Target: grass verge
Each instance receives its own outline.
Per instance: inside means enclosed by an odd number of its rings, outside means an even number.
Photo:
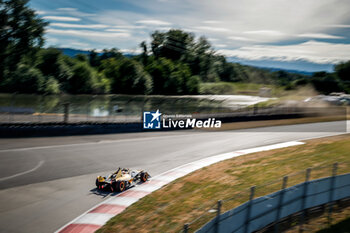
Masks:
[[[216,214],[208,211],[214,207],[218,199],[226,200],[222,207],[224,212],[248,200],[249,193],[249,187],[257,184],[256,196],[262,196],[277,190],[281,185],[281,177],[289,174],[289,187],[304,181],[304,170],[309,167],[319,166],[311,171],[311,179],[327,176],[331,174],[331,163],[339,162],[339,174],[350,171],[350,159],[349,155],[350,147],[350,135],[343,135],[334,137],[310,140],[307,144],[299,146],[251,154],[231,159],[203,168],[173,182],[143,198],[129,207],[122,213],[114,217],[97,232],[180,232],[184,223],[191,222],[196,219],[190,226],[191,232],[197,229],[211,219]]]

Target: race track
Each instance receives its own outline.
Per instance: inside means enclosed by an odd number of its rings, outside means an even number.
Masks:
[[[334,135],[344,133],[344,122],[321,123],[273,127],[245,130],[214,132],[205,132],[193,130],[123,134],[85,136],[9,139],[0,139],[0,231],[9,233],[16,232],[53,232],[74,218],[112,194],[96,192],[94,185],[95,177],[99,174],[105,174],[115,170],[118,166],[132,168],[141,168],[147,170],[152,175],[156,175],[183,164],[213,155],[226,152],[283,142]]]

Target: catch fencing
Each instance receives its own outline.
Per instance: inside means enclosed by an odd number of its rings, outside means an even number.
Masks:
[[[32,95],[26,95],[14,93],[12,94],[0,94],[0,124],[25,124],[58,123],[83,123],[87,122],[92,123],[136,123],[142,121],[142,111],[155,111],[158,109],[164,114],[186,114],[220,112],[230,110],[224,103],[225,99],[218,99],[214,97],[188,96],[150,96],[128,95],[51,95],[46,96]]]
[[[269,227],[269,231],[281,232],[280,225],[282,221],[293,215],[297,214],[297,220],[293,225],[299,225],[300,231],[305,231],[305,222],[310,209],[321,206],[322,212],[328,211],[328,220],[330,224],[334,205],[338,200],[350,199],[350,173],[337,175],[338,167],[338,162],[332,166],[332,175],[328,177],[310,180],[312,170],[319,175],[330,168],[327,166],[322,166],[308,169],[302,173],[296,173],[290,176],[286,176],[282,179],[265,185],[251,187],[248,196],[248,200],[244,203],[234,208],[228,210],[227,206],[230,206],[230,202],[240,199],[244,193],[240,193],[229,199],[218,201],[215,207],[213,206],[202,215],[195,219],[190,223],[185,224],[182,232],[186,233],[199,228],[200,222],[202,226],[196,233],[246,233],[262,231],[262,233],[264,228]],[[280,184],[280,190],[260,197],[259,192],[264,193],[264,188],[271,190],[272,185],[275,187]],[[293,185],[296,180],[300,180],[300,176],[305,173],[305,182],[288,187],[289,179]],[[214,215],[212,219],[205,224],[202,220]],[[348,162],[341,167],[348,170]],[[226,208],[222,207],[226,205]]]
[[[332,120],[346,121],[346,109],[341,107],[325,108],[278,107],[266,107],[262,108],[254,107],[243,107],[231,109],[220,106],[219,107],[207,106],[172,107],[173,105],[169,104],[168,108],[151,107],[147,105],[135,106],[128,106],[120,107],[120,105],[111,103],[103,107],[95,108],[89,104],[65,103],[60,103],[51,108],[46,109],[42,107],[34,107],[0,106],[0,124],[34,124],[57,123],[142,123],[143,111],[154,111],[158,108],[164,115],[173,115],[177,114],[190,116],[197,119],[203,119],[214,118],[223,122],[222,123],[266,120],[287,119],[307,117],[321,117]]]
[[[0,107],[0,123],[7,124],[23,124],[62,123],[84,123],[88,122],[93,123],[130,123],[141,122],[141,109],[137,109],[138,114],[134,114],[134,109],[132,109],[133,112],[128,111],[128,109],[122,109],[125,111],[121,111],[118,109],[112,108],[116,106],[109,106],[103,109],[91,109],[89,104],[82,105],[67,103],[61,103],[49,109],[40,109],[21,107]]]

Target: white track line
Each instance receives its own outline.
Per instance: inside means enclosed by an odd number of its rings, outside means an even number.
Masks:
[[[1,178],[0,177],[0,181],[2,181],[14,178],[20,176],[30,173],[36,170],[44,164],[44,162],[42,159],[35,167],[29,170],[19,173],[9,176]]]

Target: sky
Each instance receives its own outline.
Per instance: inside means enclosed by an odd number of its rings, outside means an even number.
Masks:
[[[50,23],[46,30],[46,46],[51,46],[89,50],[92,49],[117,48],[126,53],[136,53],[140,51],[139,44],[143,41],[150,42],[150,34],[155,30],[166,31],[172,28],[193,32],[197,37],[204,36],[209,40],[218,53],[232,58],[232,60],[254,62],[267,61],[272,64],[305,64],[305,70],[314,69],[306,66],[311,63],[317,69],[331,69],[331,65],[350,60],[350,5],[349,0],[223,0],[78,0],[30,0],[30,6],[36,10],[38,14]]]

